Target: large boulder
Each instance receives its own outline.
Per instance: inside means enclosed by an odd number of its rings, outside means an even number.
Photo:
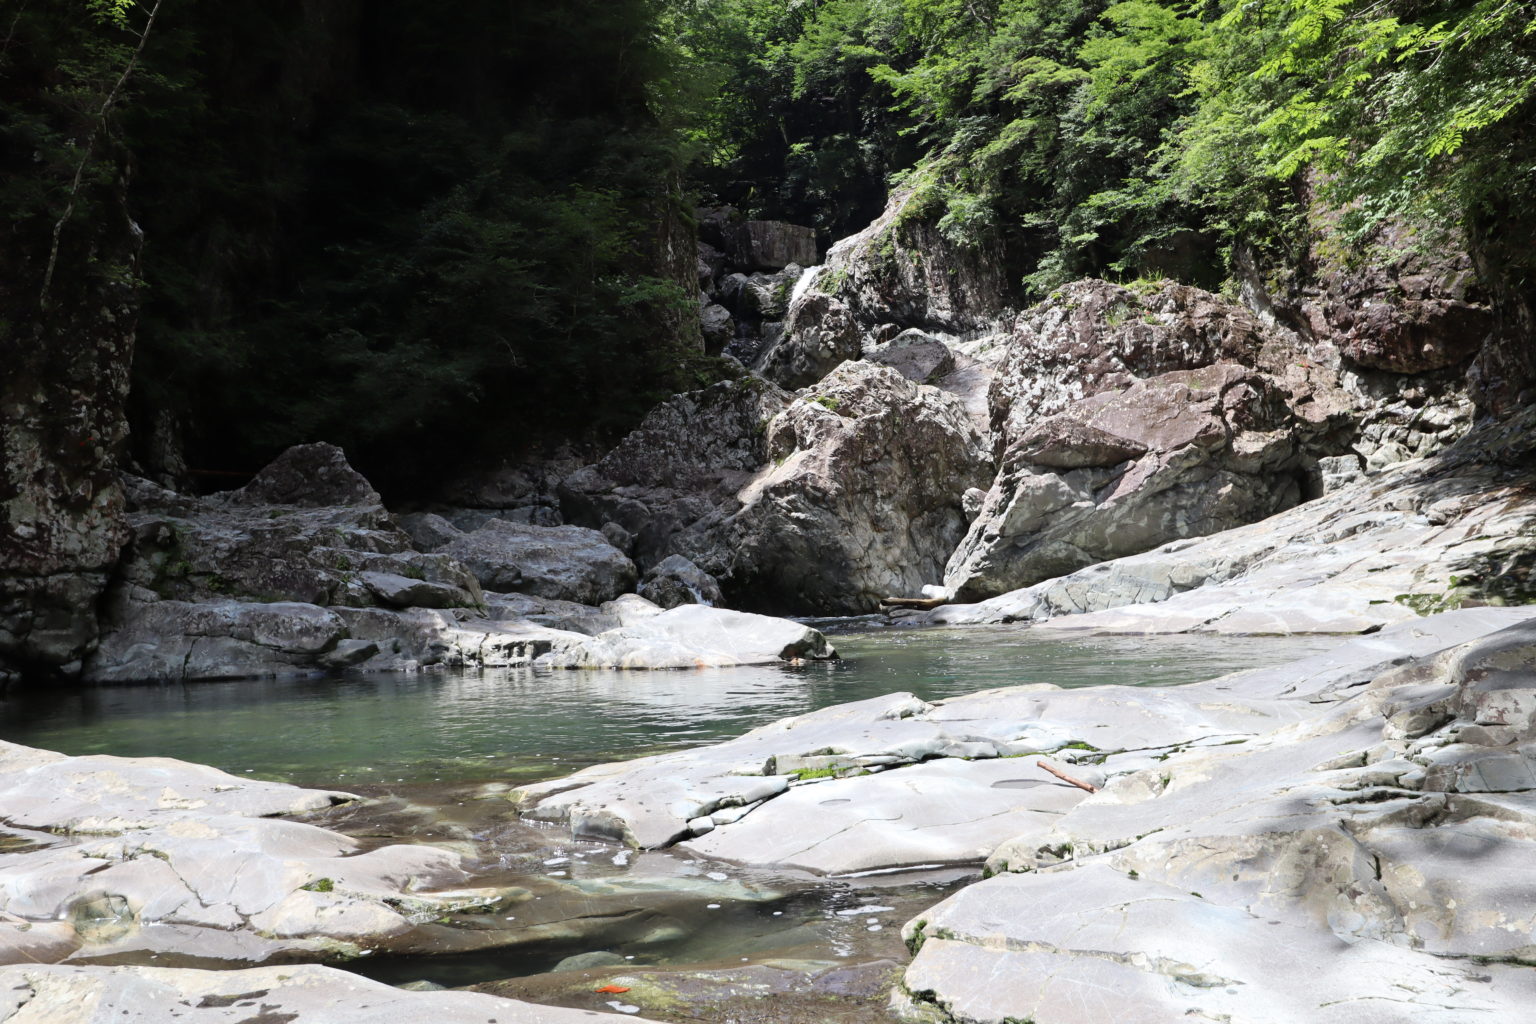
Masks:
[[[1248,309],[1197,288],[1165,282],[1150,290],[1133,290],[1101,280],[1082,280],[1063,286],[1044,301],[1015,317],[1006,334],[1006,351],[993,380],[990,398],[995,445],[1001,452],[1040,418],[1062,412],[1076,402],[1104,391],[1126,388],[1137,380],[1179,370],[1195,370],[1223,360],[1269,369],[1280,375],[1295,353],[1288,336],[1272,333]]]
[[[328,443],[319,442],[291,447],[283,452],[243,487],[226,495],[225,500],[232,505],[289,505],[312,507],[380,504],[381,498],[368,481],[350,465],[341,449]]]
[[[964,623],[1052,620],[1053,628],[1140,633],[1214,632],[1240,634],[1367,633],[1444,609],[1491,604],[1523,605],[1536,600],[1536,506],[1518,497],[1536,488],[1536,408],[1508,421],[1487,423],[1435,456],[1403,462],[1265,520],[1205,538],[1175,541],[1141,554],[1108,561],[975,604],[946,606],[924,615],[933,622]]]
[[[735,603],[805,612],[860,613],[875,610],[883,597],[914,593],[940,577],[943,561],[965,532],[966,520],[960,499],[964,491],[985,482],[991,471],[982,441],[958,400],[943,392],[912,383],[887,366],[862,362],[846,362],[774,420],[767,431],[770,462],[739,495],[741,510],[698,531],[689,557],[717,577]]]
[[[596,605],[633,589],[638,576],[634,564],[599,531],[575,526],[542,527],[493,519],[476,530],[453,540],[439,552],[460,562],[472,572],[486,590],[517,591],[543,597]]]
[[[864,333],[851,313],[841,301],[820,292],[808,291],[796,301],[777,341],[761,353],[754,365],[755,369],[765,377],[786,388],[794,389],[815,384],[845,360],[860,358]]]
[[[680,554],[668,557],[648,570],[637,589],[637,593],[664,608],[670,608],[685,604],[717,605],[723,598],[717,581]]]
[[[1062,413],[1037,421],[1013,443],[974,523],[946,566],[945,585],[962,601],[990,597],[1113,558],[1141,552],[1178,538],[1201,536],[1253,522],[1292,506],[1306,496],[1306,434],[1287,403],[1288,395],[1268,377],[1230,362],[1200,370],[1169,373],[1079,401]]]
[[[961,495],[991,476],[984,445],[958,398],[907,380],[887,366],[848,361],[794,401],[766,382],[739,382],[676,398],[659,409],[600,463],[568,479],[569,508],[592,522],[616,521],[637,535],[637,558],[645,568],[678,553],[718,580],[729,604],[769,612],[868,612],[888,595],[912,593],[940,578],[945,558],[966,531]]]
[[[748,220],[726,226],[723,233],[727,248],[727,255],[733,264],[751,270],[777,270],[792,264],[808,266],[817,262],[818,251],[814,228],[777,221]]]
[[[883,213],[865,229],[832,245],[814,286],[842,301],[862,323],[873,325],[887,324],[945,331],[972,331],[990,325],[1004,309],[1008,288],[1000,251],[986,244],[964,245],[950,240],[937,227],[939,216],[919,190],[908,188],[893,192]]]
[[[837,655],[820,631],[786,619],[689,604],[633,620],[630,624],[589,637],[573,636],[556,642],[536,663],[544,668],[575,668],[678,669],[763,664],[832,658]]]
[[[180,495],[138,478],[128,478],[130,539],[119,570],[121,581],[177,601],[287,601],[330,606],[475,606],[483,599],[474,576],[448,555],[413,550],[411,537],[399,528],[367,481],[348,466],[338,450],[326,445],[308,445],[288,452],[243,489],[202,498]],[[284,504],[257,500],[262,496],[285,498]]]

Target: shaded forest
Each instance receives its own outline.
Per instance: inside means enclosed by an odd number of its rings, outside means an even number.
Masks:
[[[1311,0],[1205,3],[1012,0],[575,0],[565,3],[302,0],[235,6],[195,0],[6,1],[0,14],[0,196],[11,251],[32,253],[6,281],[6,336],[22,329],[26,309],[77,294],[71,278],[131,285],[140,310],[130,398],[137,458],[150,467],[177,450],[197,469],[246,471],[293,442],[324,438],[345,446],[369,476],[396,493],[488,453],[617,436],[661,396],[727,375],[731,367],[703,351],[694,314],[692,209],[727,202],[749,215],[815,225],[824,244],[867,223],[898,181],[919,190],[913,213],[933,219],[954,243],[996,246],[1021,306],[1080,276],[1167,276],[1218,288],[1245,259],[1279,285],[1305,270],[1309,208],[1320,202],[1341,211],[1342,260],[1371,260],[1389,216],[1423,225],[1412,245],[1467,244],[1505,310],[1530,308],[1536,161],[1536,19],[1515,3]],[[125,209],[138,249],[104,244],[101,227]]]

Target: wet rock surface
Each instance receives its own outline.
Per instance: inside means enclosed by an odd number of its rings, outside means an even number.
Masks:
[[[235,971],[207,971],[137,967],[90,968],[52,965],[0,966],[0,1016],[20,1024],[86,1024],[107,1019],[133,1024],[157,1024],[174,1019],[198,1024],[238,1020],[303,1024],[575,1024],[644,1019],[616,1014],[538,1006],[478,993],[444,992],[406,992],[330,968],[311,965],[257,968]]]
[[[177,956],[212,961],[259,961],[274,956],[343,957],[409,943],[417,925],[455,911],[517,902],[517,890],[461,887],[468,877],[457,854],[423,846],[384,846],[364,851],[355,839],[313,825],[274,817],[315,811],[357,798],[347,794],[248,780],[212,768],[164,758],[73,757],[0,743],[0,783],[6,826],[51,834],[55,839],[7,855],[0,876],[5,962]]]

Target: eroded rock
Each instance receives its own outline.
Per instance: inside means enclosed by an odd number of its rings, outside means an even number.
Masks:
[[[943,582],[959,600],[977,600],[1064,575],[1091,564],[1143,551],[1175,539],[1212,534],[1262,519],[1297,503],[1305,496],[1307,433],[1286,402],[1288,397],[1270,378],[1229,362],[1199,370],[1174,372],[1134,383],[1123,392],[1101,392],[1033,425],[1016,439],[966,536],[948,562]]]

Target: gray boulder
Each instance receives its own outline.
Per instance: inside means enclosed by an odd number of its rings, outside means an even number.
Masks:
[[[718,304],[710,302],[702,305],[700,313],[701,329],[707,351],[713,353],[723,351],[731,342],[735,335],[735,322],[729,310]]]
[[[750,269],[779,269],[792,264],[808,266],[817,262],[818,253],[814,228],[775,221],[748,220],[737,224],[729,224],[725,231],[725,237],[728,244],[727,254],[733,264]]]
[[[762,350],[753,367],[765,377],[786,388],[798,388],[815,384],[845,360],[860,358],[863,339],[862,328],[842,301],[813,290],[801,296],[790,311],[782,334],[772,346]]]
[[[399,527],[365,479],[347,465],[338,448],[318,443],[289,450],[243,489],[204,497],[182,496],[141,480],[127,478],[131,535],[119,571],[122,581],[177,601],[284,601],[329,606],[391,604],[358,578],[360,573],[380,573],[429,582],[434,605],[476,606],[481,598],[475,578],[449,556],[412,550],[413,539]],[[442,524],[416,518],[416,523],[444,532]],[[263,502],[268,497],[284,499],[277,505]]]
[[[619,521],[637,534],[637,560],[649,568],[671,554],[681,554],[715,579],[733,606],[771,612],[867,612],[885,596],[914,593],[940,576],[944,560],[966,531],[960,495],[990,478],[990,466],[980,436],[957,398],[935,389],[916,385],[886,366],[848,361],[794,402],[767,382],[737,382],[672,399],[600,463],[568,479],[568,509],[587,522]]]
[[[918,383],[934,383],[956,368],[955,355],[943,341],[914,329],[903,332],[890,341],[871,347],[864,352],[864,358],[891,366],[908,379]]]
[[[950,605],[925,614],[926,620],[951,624],[1051,620],[1053,628],[1142,633],[1200,632],[1289,634],[1371,632],[1439,610],[1495,604],[1524,604],[1536,597],[1536,506],[1506,497],[1536,484],[1536,411],[1509,421],[1485,424],[1439,455],[1405,462],[1262,521],[1205,538],[1171,542],[1150,551],[1105,562],[974,604]]]
[[[913,593],[941,576],[942,562],[965,532],[962,492],[987,480],[991,470],[980,438],[957,400],[939,390],[912,384],[889,367],[853,361],[841,366],[771,422],[767,437],[770,462],[738,496],[741,507],[720,521],[704,523],[678,549],[717,578],[736,604],[804,612],[859,613],[875,610],[883,597]]]
[[[461,535],[462,530],[442,516],[435,513],[411,513],[396,517],[400,527],[410,538],[412,545],[418,550],[424,552],[436,551],[450,543]]]
[[[108,683],[152,680],[176,682],[203,679],[231,679],[314,672],[362,660],[377,652],[376,644],[348,644],[349,631],[343,619],[328,609],[305,603],[192,602],[121,598],[97,649],[87,663],[85,675],[90,681]]]
[[[475,531],[463,535],[442,549],[442,553],[461,562],[480,582],[483,588],[499,591],[518,591],[538,596],[595,605],[633,589],[638,576],[634,564],[599,531],[575,526],[541,527],[493,519]]]
[[[378,505],[382,499],[366,479],[349,465],[342,450],[334,445],[322,442],[295,446],[286,450],[243,487],[226,495],[225,500],[234,505],[293,505],[309,507],[358,505]]]
[[[686,604],[716,605],[722,601],[722,595],[718,582],[689,560],[679,555],[671,555],[646,572],[637,589],[638,594],[663,608],[671,608]]]
[[[1005,352],[992,383],[990,397],[996,451],[1001,452],[1041,418],[1062,412],[1078,401],[1104,391],[1124,389],[1137,380],[1176,371],[1199,369],[1223,360],[1266,369],[1283,378],[1307,359],[1289,337],[1270,331],[1246,308],[1194,287],[1164,282],[1153,291],[1135,291],[1103,281],[1085,280],[1065,285],[1045,301],[1018,315],[1007,330]],[[1307,391],[1295,381],[1287,381],[1293,392]]]
[[[1298,503],[1304,497],[1306,432],[1287,404],[1288,396],[1267,377],[1228,362],[1196,371],[1176,372],[1137,382],[1122,392],[1103,392],[1074,404],[1063,413],[1036,422],[1015,441],[966,536],[945,567],[944,583],[958,600],[979,600],[1062,575],[1095,563],[1144,551],[1176,539],[1207,535],[1257,521]]]

